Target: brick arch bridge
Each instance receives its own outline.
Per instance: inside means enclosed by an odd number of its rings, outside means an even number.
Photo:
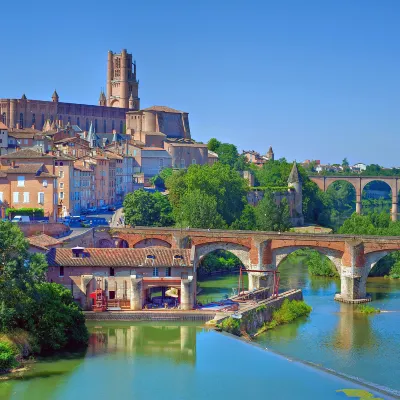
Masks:
[[[362,207],[361,205],[362,191],[367,184],[373,181],[378,181],[385,182],[391,188],[392,196],[392,205],[391,214],[393,222],[397,220],[398,212],[398,194],[400,177],[380,176],[321,176],[310,176],[309,179],[316,183],[321,190],[326,191],[333,182],[340,181],[345,181],[350,183],[354,187],[356,195],[356,212],[361,214]]]
[[[149,247],[164,245],[173,248],[191,248],[195,266],[207,254],[218,249],[228,250],[236,255],[248,269],[258,270],[277,269],[282,260],[295,250],[307,248],[312,248],[325,255],[333,262],[339,273],[341,281],[341,293],[337,295],[337,299],[347,302],[359,302],[366,299],[366,281],[369,273],[375,264],[382,258],[391,252],[400,250],[400,237],[364,236],[321,234],[307,234],[289,233],[279,234],[275,232],[190,229],[184,230],[172,228],[152,228],[139,227],[135,228],[125,228],[95,231],[95,241],[98,248],[107,238],[112,241],[117,248],[123,240],[125,246],[132,248],[140,244],[147,243]],[[249,290],[263,286],[270,286],[271,282],[266,282],[264,274],[257,272],[249,273]]]

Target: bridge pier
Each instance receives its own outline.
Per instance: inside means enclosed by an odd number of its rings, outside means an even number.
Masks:
[[[371,301],[371,300],[366,293],[366,279],[363,279],[363,275],[365,267],[364,244],[361,242],[353,241],[345,243],[345,251],[343,255],[340,271],[341,287],[341,293],[335,295],[335,300],[347,303],[361,303]]]
[[[131,294],[130,298],[131,310],[137,311],[142,310],[143,306],[143,278],[140,277],[136,275],[131,275]]]
[[[392,221],[397,221],[398,211],[398,209],[397,196],[396,199],[393,198],[392,208],[391,213]]]
[[[189,310],[193,309],[195,301],[192,288],[192,285],[195,284],[195,283],[192,276],[187,279],[181,279],[181,309],[184,310]]]
[[[357,199],[356,200],[356,212],[357,214],[361,214],[362,210],[362,205],[361,200]]]

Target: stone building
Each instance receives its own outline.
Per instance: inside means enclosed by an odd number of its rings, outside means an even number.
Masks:
[[[302,209],[303,205],[302,200],[302,181],[295,161],[288,179],[288,188],[284,190],[274,190],[274,198],[276,203],[280,204],[283,199],[287,200],[289,208],[291,223],[294,227],[304,225],[304,218]],[[254,187],[247,194],[247,200],[250,205],[255,206],[264,198],[264,189],[260,190]],[[248,171],[244,177],[248,180],[252,187]]]
[[[97,133],[103,133],[115,131],[123,133],[126,116],[126,112],[130,110],[140,110],[140,100],[138,96],[138,81],[136,77],[136,64],[132,62],[132,56],[124,49],[119,55],[109,51],[108,56],[107,79],[107,96],[101,91],[98,105],[90,105],[61,102],[56,89],[52,94],[51,101],[34,100],[28,99],[24,93],[20,99],[0,99],[0,122],[4,123],[9,129],[33,127],[41,131],[47,120],[56,121],[59,126],[76,125],[82,129],[88,131],[91,120]]]
[[[189,139],[191,138],[190,131],[188,113],[183,111],[176,110],[172,108],[164,106],[154,106],[138,111],[129,111],[126,115],[126,133],[131,135],[135,141],[146,143],[145,136],[154,133],[163,133],[168,138],[182,138]]]
[[[42,154],[36,151],[26,149],[5,155],[0,157],[0,204],[3,218],[5,208],[40,208],[44,210],[44,216],[49,218],[52,221],[56,220],[58,207],[57,183],[57,179],[54,162],[57,157],[50,155]]]
[[[181,139],[177,140],[166,139],[164,143],[164,147],[168,152],[172,159],[172,168],[187,168],[192,164],[196,164],[201,165],[208,164],[208,149],[206,144],[195,143],[194,141]]]
[[[3,155],[7,153],[8,145],[8,128],[4,123],[0,121],[0,155]]]
[[[73,297],[86,309],[90,309],[92,304],[91,293],[100,286],[109,301],[119,302],[127,308],[133,310],[141,310],[148,301],[152,289],[159,288],[164,292],[168,289],[173,288],[177,290],[179,302],[182,310],[188,310],[193,308],[196,302],[196,264],[191,258],[191,249],[149,248],[83,248],[53,248],[47,253],[48,268],[47,277],[48,281],[61,284],[72,291]]]

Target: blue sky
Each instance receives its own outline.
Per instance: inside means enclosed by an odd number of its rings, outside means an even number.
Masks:
[[[400,166],[400,39],[400,0],[302,0],[248,1],[222,0],[150,1],[122,0],[114,2],[102,2],[87,0],[56,3],[46,0],[24,1],[2,3],[2,43],[0,69],[0,98],[18,98],[25,92],[30,99],[49,99],[55,87],[62,101],[96,104],[101,87],[105,87],[107,51],[127,48],[137,61],[142,108],[152,105],[166,105],[189,112],[192,135],[196,140],[205,141],[212,137],[236,144],[239,150],[252,149],[265,153],[272,144],[276,157],[285,157],[289,160],[319,159],[323,162],[340,162],[346,156],[352,164],[360,161],[388,166]]]

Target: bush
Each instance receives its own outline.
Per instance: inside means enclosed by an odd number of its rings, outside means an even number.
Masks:
[[[29,298],[24,305],[23,317],[24,319],[24,328],[28,330],[38,342],[42,352],[46,352],[68,348],[82,347],[86,345],[88,340],[88,332],[85,323],[84,315],[78,305],[74,302],[70,291],[61,285],[53,283],[41,283],[36,285],[36,298]]]
[[[241,335],[240,328],[240,321],[239,319],[235,319],[231,317],[228,318],[222,321],[221,326],[222,330],[227,331],[225,332],[231,333],[235,335],[240,336]]]
[[[320,276],[333,277],[338,275],[337,271],[335,270],[333,265],[331,261],[327,258],[321,255],[315,251],[309,251],[307,254],[306,264],[307,263],[309,273],[314,276]]]
[[[4,341],[0,341],[0,371],[7,371],[11,369],[17,365],[15,348],[9,343]]]
[[[358,306],[357,307],[355,311],[359,313],[367,314],[371,314],[380,313],[380,309],[377,309],[369,305],[363,304],[362,304]]]
[[[40,208],[21,208],[17,209],[13,208],[7,208],[6,211],[6,216],[9,216],[11,213],[11,217],[14,217],[15,215],[28,216],[33,216],[40,218],[40,217],[44,217],[44,209]]]

